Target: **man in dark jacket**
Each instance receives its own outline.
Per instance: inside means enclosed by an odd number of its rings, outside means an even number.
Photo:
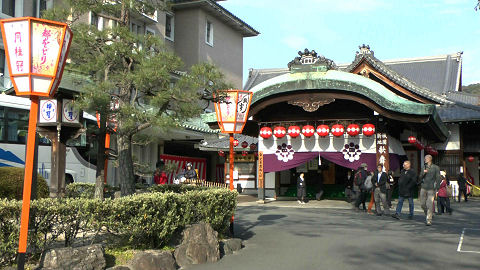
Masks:
[[[355,210],[360,210],[359,207],[361,203],[363,206],[363,210],[366,211],[366,208],[365,203],[368,193],[368,192],[364,184],[367,176],[367,165],[366,163],[362,163],[354,177],[354,181],[357,186],[358,186],[360,190],[358,196],[357,194],[356,200],[354,206]]]
[[[459,188],[458,198],[458,202],[462,201],[461,200],[461,196],[463,193],[464,197],[466,203],[468,201],[467,196],[467,182],[465,178],[461,172],[458,176],[458,180],[457,181]]]
[[[414,170],[411,169],[411,164],[408,160],[403,163],[403,169],[400,174],[400,177],[398,181],[398,185],[399,197],[398,204],[396,209],[396,213],[391,216],[398,219],[402,209],[405,198],[407,198],[409,202],[409,219],[413,219],[414,210],[413,193],[413,189],[416,185],[417,175]]]
[[[388,180],[388,176],[386,172],[383,171],[383,165],[378,163],[377,170],[372,178],[372,182],[374,190],[374,196],[376,212],[377,215],[382,215],[382,211],[380,205],[380,201],[382,202],[383,206],[383,211],[385,215],[389,215],[389,207],[386,196],[386,184]]]

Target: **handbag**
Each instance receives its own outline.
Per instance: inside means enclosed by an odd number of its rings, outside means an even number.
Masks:
[[[451,197],[453,193],[453,190],[451,185],[448,185],[446,188],[446,192],[448,197]]]

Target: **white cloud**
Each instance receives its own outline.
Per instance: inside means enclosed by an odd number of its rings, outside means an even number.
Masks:
[[[284,38],[283,38],[282,42],[288,46],[288,47],[293,49],[296,50],[302,50],[307,47],[308,47],[308,41],[306,38],[299,36],[291,35]]]

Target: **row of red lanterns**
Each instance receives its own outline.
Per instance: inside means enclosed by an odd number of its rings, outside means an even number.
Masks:
[[[224,151],[222,150],[221,149],[218,153],[219,156],[221,157],[225,157],[226,155]],[[246,151],[242,151],[241,154],[243,156],[247,156],[248,154],[248,152]],[[255,155],[253,156],[258,156],[258,153],[256,152],[252,153]]]
[[[424,148],[426,152],[431,155],[434,156],[438,155],[438,151],[431,146],[430,145],[426,146],[423,145],[417,138],[413,136],[409,136],[407,140],[409,143],[414,145],[418,150],[423,150]]]
[[[306,125],[301,128],[295,125],[288,127],[288,129],[282,126],[276,126],[273,130],[269,127],[262,127],[260,130],[260,136],[265,139],[269,138],[273,135],[278,138],[282,138],[288,135],[293,138],[295,138],[302,134],[306,137],[310,137],[314,135],[316,131],[319,136],[324,137],[328,136],[330,132],[335,136],[339,137],[343,135],[345,131],[344,125],[338,124],[332,125],[332,129],[327,125],[321,124],[315,130],[315,127],[311,125]],[[347,134],[351,136],[356,136],[360,134],[360,126],[357,124],[349,124],[346,129]],[[361,130],[364,136],[372,136],[375,132],[375,127],[372,123],[363,125]]]
[[[241,148],[246,148],[250,146],[250,150],[254,151],[255,150],[257,149],[257,145],[253,143],[249,145],[248,142],[244,141],[243,141],[241,145],[243,147]],[[234,139],[233,144],[234,147],[237,147],[239,145],[239,141],[236,139]]]

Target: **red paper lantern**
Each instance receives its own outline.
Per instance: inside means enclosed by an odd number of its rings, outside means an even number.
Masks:
[[[236,139],[234,139],[233,142],[233,146],[236,147],[239,145],[239,141]]]
[[[355,124],[349,124],[347,127],[347,134],[351,136],[356,136],[360,133],[360,129],[359,125]]]
[[[432,148],[432,150],[430,154],[433,156],[437,156],[438,155],[438,151],[437,150]]]
[[[247,156],[248,152],[247,154],[247,151],[242,151],[242,156]]]
[[[224,151],[220,150],[218,153],[219,156],[224,157],[225,155]]]
[[[243,149],[244,148],[247,148],[249,146],[248,142],[244,141],[243,141],[241,145]]]
[[[468,156],[467,159],[469,162],[474,162],[474,157],[472,156]]]
[[[425,148],[425,147],[421,142],[417,141],[414,145],[418,150],[421,150]]]
[[[293,138],[295,138],[299,136],[300,134],[300,127],[298,126],[290,126],[288,129],[288,135]]]
[[[408,138],[408,142],[411,144],[415,144],[417,141],[416,137],[412,136],[409,136]]]
[[[363,124],[362,131],[363,135],[368,136],[373,136],[371,135],[375,134],[375,126],[372,124],[368,123],[364,125]]]
[[[322,125],[324,124],[317,126],[317,134],[322,137],[328,136],[330,129],[328,125]]]
[[[262,127],[260,130],[260,136],[265,139],[267,139],[271,137],[272,133],[272,129],[269,127]]]
[[[258,157],[258,152],[254,152],[254,156],[257,157]]]
[[[334,126],[333,124],[331,131],[334,136],[338,137],[343,135],[344,133],[344,129],[343,125],[339,124],[335,124]]]
[[[305,137],[309,137],[313,136],[315,132],[315,128],[313,126],[309,125],[304,125],[302,129],[302,133]]]
[[[286,127],[278,126],[274,128],[273,134],[278,138],[283,138],[287,133],[286,129],[284,128]]]
[[[251,144],[250,145],[250,149],[251,151],[255,151],[257,149],[257,145],[253,143]]]

